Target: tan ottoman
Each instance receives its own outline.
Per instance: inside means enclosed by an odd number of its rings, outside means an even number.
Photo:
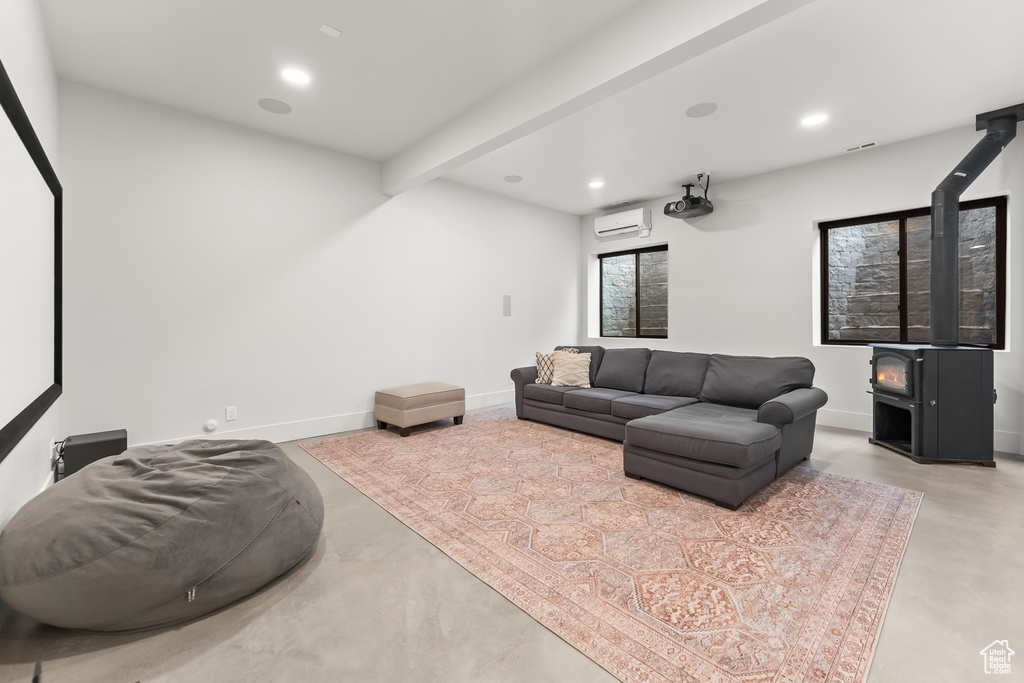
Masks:
[[[439,382],[429,382],[377,391],[375,395],[374,415],[379,429],[385,429],[389,424],[399,427],[399,434],[404,437],[409,435],[410,427],[452,417],[456,425],[462,424],[465,408],[465,389],[456,386]]]

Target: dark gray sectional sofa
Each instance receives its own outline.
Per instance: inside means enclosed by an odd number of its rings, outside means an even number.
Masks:
[[[578,346],[580,353],[591,353],[590,388],[555,386],[535,383],[537,367],[517,368],[510,373],[515,385],[517,416],[623,442],[623,465],[626,476],[651,480],[713,500],[724,507],[736,509],[751,495],[812,453],[816,411],[828,401],[825,391],[812,386],[814,366],[808,359],[795,357],[772,358],[662,351],[643,348],[608,349],[598,346]]]

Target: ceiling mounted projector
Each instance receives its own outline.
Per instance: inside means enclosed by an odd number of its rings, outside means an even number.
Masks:
[[[666,204],[664,211],[666,216],[682,219],[710,214],[714,209],[713,205],[707,198],[707,190],[710,183],[710,175],[707,173],[705,184],[701,185],[701,181],[706,175],[702,173],[697,175],[697,181],[696,185],[704,190],[704,197],[693,195],[690,191],[694,184],[683,184],[686,194],[682,199]]]

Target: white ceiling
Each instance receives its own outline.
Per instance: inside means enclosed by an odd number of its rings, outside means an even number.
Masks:
[[[1024,2],[1018,0],[667,0],[261,0],[40,0],[60,78],[382,162],[386,189],[398,191],[437,176],[573,213],[585,214],[615,203],[672,195],[698,172],[712,173],[712,200],[716,183],[840,155],[847,146],[876,141],[883,145],[973,123],[975,114],[1024,102]],[[280,68],[295,65],[309,70],[314,82],[303,88],[281,81]],[[268,113],[255,104],[264,96],[286,101],[294,108],[287,116]],[[704,119],[687,118],[686,108],[702,102],[716,102],[719,110]],[[831,118],[814,129],[800,128],[799,118],[820,110]],[[343,31],[337,40],[319,32],[322,23]],[[604,188],[590,191],[587,182],[600,177]],[[525,179],[513,185],[502,180],[513,173]]]
[[[526,72],[641,0],[180,0],[39,0],[60,78],[382,162]],[[278,72],[289,65],[308,70],[314,81],[299,88],[282,81]],[[256,105],[259,98],[279,98],[294,109],[286,117],[269,113]],[[337,40],[320,31],[323,23],[343,32]]]
[[[812,4],[459,168],[447,176],[454,180],[580,214],[619,202],[683,193],[680,186],[699,172],[711,172],[713,184],[844,154],[843,149],[870,141],[883,145],[972,124],[977,114],[1024,102],[1024,0],[816,0]],[[720,105],[716,113],[694,120],[683,113],[690,105],[710,101]],[[803,128],[798,122],[807,114],[826,111],[831,118],[818,128]],[[511,172],[527,179],[511,187],[500,179]],[[606,185],[597,192],[587,188],[589,178],[602,178]],[[949,159],[950,170],[960,159]]]

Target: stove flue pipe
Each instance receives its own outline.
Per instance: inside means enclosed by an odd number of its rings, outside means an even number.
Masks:
[[[1024,119],[1024,104],[978,115],[975,130],[987,130],[986,134],[932,193],[931,217],[932,221],[931,245],[930,320],[930,341],[934,346],[957,346],[959,342],[959,319],[960,297],[959,274],[959,197],[989,165],[1015,136],[1017,122]]]

